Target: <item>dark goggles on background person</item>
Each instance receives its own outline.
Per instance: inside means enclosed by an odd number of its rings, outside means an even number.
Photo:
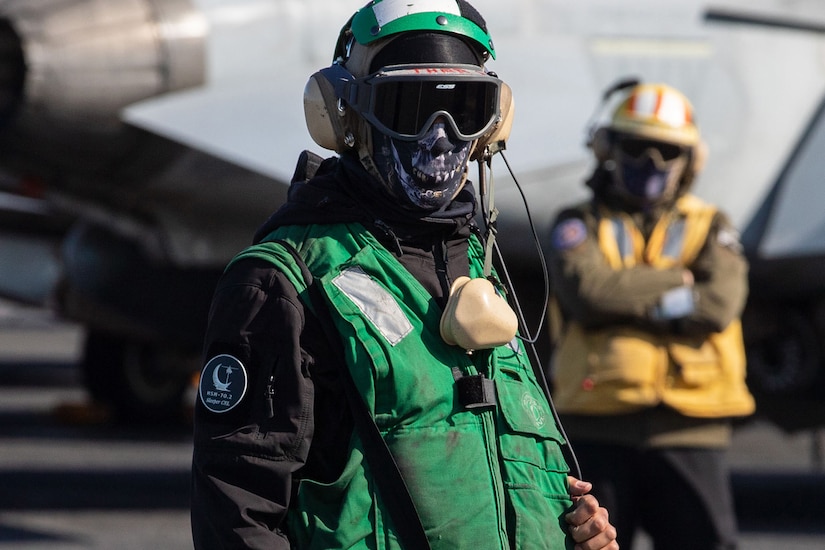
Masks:
[[[641,138],[618,135],[615,140],[615,145],[617,149],[623,156],[632,160],[639,161],[643,160],[649,156],[657,163],[668,164],[680,158],[687,153],[687,148],[676,144]]]
[[[335,73],[338,80],[333,82],[339,97],[383,134],[402,140],[417,140],[424,136],[437,118],[443,117],[458,139],[468,142],[477,139],[489,131],[500,118],[499,98],[501,89],[501,80],[474,66],[456,66],[432,65],[411,67],[403,66],[386,67],[366,77],[355,78],[344,69]],[[343,73],[349,74],[349,78],[344,78]]]

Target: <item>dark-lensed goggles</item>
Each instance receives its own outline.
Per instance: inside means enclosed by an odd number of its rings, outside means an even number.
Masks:
[[[634,160],[642,160],[645,156],[649,156],[654,150],[658,155],[659,159],[653,159],[669,163],[679,158],[686,153],[686,149],[679,145],[647,139],[625,136],[619,136],[616,140],[616,146],[623,155]]]
[[[354,78],[345,84],[341,97],[367,121],[385,135],[402,140],[416,140],[424,136],[436,119],[442,117],[452,128],[458,139],[472,141],[487,133],[500,117],[499,97],[501,88],[501,80],[473,66],[455,66],[433,65],[413,67],[407,66],[387,67],[375,73],[362,78]]]

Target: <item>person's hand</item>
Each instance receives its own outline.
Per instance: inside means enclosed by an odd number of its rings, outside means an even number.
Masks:
[[[565,520],[570,526],[570,532],[575,544],[575,550],[617,550],[619,546],[616,540],[616,529],[609,521],[608,512],[605,508],[600,506],[596,498],[588,493],[592,488],[592,484],[568,475],[569,492],[574,503],[572,510],[565,515]]]

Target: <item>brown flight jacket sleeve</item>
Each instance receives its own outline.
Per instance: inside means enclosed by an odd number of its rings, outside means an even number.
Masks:
[[[586,228],[586,236],[574,246],[564,247],[553,243],[549,250],[548,261],[553,283],[553,293],[559,304],[565,318],[574,320],[586,327],[601,327],[618,324],[631,324],[649,330],[701,335],[722,330],[742,313],[748,292],[747,273],[748,267],[735,231],[723,213],[716,213],[705,243],[695,261],[689,266],[660,269],[647,265],[615,270],[609,265],[599,246],[597,233],[598,221],[586,204],[560,213],[553,228],[571,218],[581,218]],[[664,322],[655,318],[653,313],[663,294],[685,284],[685,268],[692,273],[694,280],[694,312],[676,321]]]

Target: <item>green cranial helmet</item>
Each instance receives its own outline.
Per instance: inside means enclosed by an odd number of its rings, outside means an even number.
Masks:
[[[495,50],[483,17],[465,0],[373,0],[355,13],[343,27],[336,42],[332,65],[319,71],[311,77],[305,89],[304,103],[307,126],[314,141],[323,147],[341,153],[354,153],[368,171],[383,179],[376,166],[374,141],[383,143],[385,138],[411,142],[421,138],[438,117],[443,118],[458,139],[472,143],[472,154],[483,151],[490,142],[502,147],[508,134],[512,118],[512,97],[508,87],[485,68],[486,61],[495,57]]]
[[[489,57],[495,58],[495,50],[484,20],[476,10],[464,0],[374,0],[354,14],[342,33],[335,57],[345,59],[352,40],[365,47],[374,42],[400,33],[426,31],[449,33],[462,37],[470,42],[481,54],[483,60]]]

